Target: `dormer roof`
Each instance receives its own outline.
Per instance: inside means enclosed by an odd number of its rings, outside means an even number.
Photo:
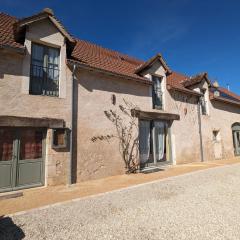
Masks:
[[[40,13],[38,13],[29,17],[23,18],[19,20],[15,23],[16,27],[16,31],[20,31],[19,30],[27,25],[40,21],[47,19],[49,19],[53,24],[62,34],[70,42],[74,42],[74,38],[70,35],[61,23],[54,15],[53,11],[51,9],[47,8],[43,9]]]
[[[160,62],[166,71],[167,74],[170,74],[172,72],[170,68],[168,66],[164,60],[161,54],[159,53],[157,54],[156,55],[145,62],[138,67],[136,68],[135,73],[141,74],[140,73],[144,70],[150,68],[156,61],[160,61]]]
[[[203,80],[207,81],[207,82],[210,87],[211,83],[208,77],[208,75],[205,71],[205,73],[201,73],[189,78],[185,81],[183,81],[183,83],[184,87],[188,87],[187,88],[199,83],[203,81]]]

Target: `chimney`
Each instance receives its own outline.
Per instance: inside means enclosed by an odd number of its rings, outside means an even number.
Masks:
[[[50,8],[45,8],[44,7],[43,12],[49,14],[47,15],[53,16],[54,14],[53,10]]]
[[[228,83],[227,86],[228,91],[230,91],[230,85]]]

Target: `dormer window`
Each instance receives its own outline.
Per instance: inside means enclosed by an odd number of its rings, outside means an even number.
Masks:
[[[201,92],[203,95],[200,100],[201,106],[202,115],[207,115],[207,103],[205,99],[206,91],[205,89],[201,89]]]
[[[163,108],[163,96],[161,82],[162,84],[162,78],[158,76],[152,76],[153,87],[152,96],[153,104],[153,108],[156,109],[162,110]]]
[[[30,78],[30,94],[37,95],[59,96],[59,58],[60,50],[57,48],[50,47],[38,44],[32,43],[31,55]]]

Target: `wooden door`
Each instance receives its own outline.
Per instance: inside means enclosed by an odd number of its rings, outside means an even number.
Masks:
[[[37,186],[40,186],[44,184],[44,140],[44,132],[42,129],[30,128],[1,128],[0,131],[0,191],[8,191]]]

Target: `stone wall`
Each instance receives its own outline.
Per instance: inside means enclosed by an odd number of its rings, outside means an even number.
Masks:
[[[229,104],[224,103],[217,101],[211,101],[209,106],[210,110],[209,115],[202,117],[203,131],[204,155],[206,160],[208,161],[216,158],[215,153],[215,147],[217,148],[216,142],[213,139],[213,131],[215,130],[219,131],[220,136],[219,145],[221,149],[222,153],[222,158],[230,158],[234,157],[234,149],[232,131],[231,127],[235,123],[240,121],[240,108],[236,106]]]
[[[66,64],[66,47],[64,38],[57,30],[54,26],[49,23],[44,21],[29,27],[26,36],[25,47],[26,45],[26,54],[22,56],[16,54],[5,52],[1,52],[0,65],[0,115],[4,115],[34,118],[53,118],[62,119],[66,122],[66,127],[70,127],[71,105],[71,73]],[[60,48],[60,97],[55,97],[31,95],[29,93],[29,79],[30,69],[31,47],[32,41],[43,44]],[[46,145],[46,152],[45,163],[46,161],[45,173],[46,179],[45,184],[51,185],[62,184],[66,184],[69,159],[69,151],[56,151],[51,148],[51,132],[50,128],[47,132]]]
[[[115,134],[114,124],[107,119],[104,113],[105,110],[118,110],[118,105],[123,104],[123,99],[134,104],[142,109],[152,110],[151,91],[149,86],[129,80],[120,79],[101,74],[79,70],[77,75],[78,81],[78,127],[77,131],[78,135],[77,140],[77,171],[78,181],[93,179],[119,174],[125,173],[124,163],[119,151],[119,140],[114,138],[108,141],[97,141],[93,142],[91,139],[95,136],[104,135],[110,135]],[[116,95],[116,105],[111,104],[112,94]]]
[[[171,128],[172,146],[173,160],[173,164],[179,164],[183,163],[196,162],[201,160],[200,150],[199,129],[198,120],[197,97],[191,95],[176,91],[168,91],[167,89],[166,74],[165,70],[159,61],[152,65],[151,68],[146,70],[143,74],[146,78],[147,76],[150,80],[152,73],[162,77],[163,106],[163,110],[166,112],[180,115],[180,121],[173,121]]]
[[[30,26],[26,34],[26,55],[22,56],[1,51],[0,66],[0,115],[40,118],[56,118],[63,119],[66,123],[66,127],[70,127],[71,107],[71,72],[66,63],[66,43],[64,38],[53,25],[47,21],[43,21]],[[113,137],[108,141],[91,141],[95,136],[115,134],[115,127],[105,116],[104,111],[112,109],[117,111],[120,104],[124,104],[124,99],[145,111],[152,111],[152,91],[150,86],[130,80],[122,79],[104,74],[77,69],[77,82],[75,90],[76,96],[74,103],[77,110],[75,118],[76,126],[75,132],[76,136],[74,144],[76,148],[74,170],[78,182],[87,180],[100,178],[125,173],[124,163],[119,150],[119,140]],[[168,91],[166,87],[166,75],[164,69],[159,61],[143,74],[150,78],[152,74],[157,74],[163,77],[162,84],[162,90],[164,94],[164,111],[166,112],[180,115],[180,121],[173,121],[171,129],[173,154],[173,162],[178,164],[201,161],[197,97],[174,91]],[[60,48],[60,97],[39,96],[29,95],[29,74],[32,42],[38,43]],[[218,102],[208,101],[209,114],[205,116],[201,115],[204,152],[205,160],[212,160],[216,158],[215,149],[216,145],[213,141],[213,130],[219,130],[221,135],[220,146],[222,150],[222,158],[234,157],[231,125],[236,122],[240,122],[240,109],[231,105]],[[52,130],[48,128],[46,139],[46,164],[45,171],[46,183],[50,185],[65,184],[67,180],[69,159],[69,150],[56,151],[51,148]],[[113,93],[116,98],[116,106],[112,102]],[[135,129],[134,134],[138,134],[138,129]]]
[[[172,92],[167,92],[166,96],[167,106],[167,110],[172,113],[179,114],[180,116],[180,121],[174,121],[172,125],[172,141],[174,157],[174,163],[178,164],[194,162],[198,162],[201,161],[200,146],[199,126],[198,115],[198,104],[197,106],[198,97],[176,91],[170,91]]]

